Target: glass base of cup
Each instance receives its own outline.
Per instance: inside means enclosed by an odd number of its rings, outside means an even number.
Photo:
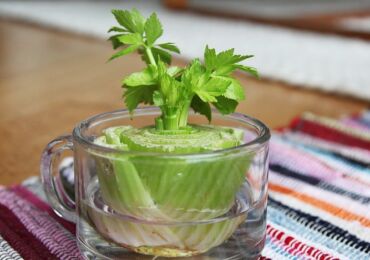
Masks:
[[[78,233],[83,234],[83,237],[78,237],[78,245],[83,258],[89,260],[102,259],[106,260],[111,259],[138,260],[162,260],[170,258],[189,260],[219,260],[230,259],[237,260],[258,259],[259,256],[264,246],[265,240],[265,236],[259,241],[244,239],[241,242],[240,237],[235,237],[233,236],[222,244],[206,252],[199,252],[175,249],[176,248],[154,247],[147,247],[143,246],[134,248],[130,246],[120,245],[108,241],[98,234],[86,221],[83,225],[79,225],[80,232]]]
[[[133,247],[122,245],[125,247],[137,253],[145,255],[157,256],[158,257],[186,257],[198,255],[204,252],[188,250],[174,248],[166,247],[155,247],[145,246]]]

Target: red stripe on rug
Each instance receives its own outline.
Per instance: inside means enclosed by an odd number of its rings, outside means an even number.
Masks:
[[[370,150],[370,142],[347,134],[343,132],[337,130],[311,121],[306,120],[301,118],[300,120],[296,120],[291,123],[292,130],[298,131],[323,139],[339,143],[346,145],[353,146],[365,149]]]
[[[45,211],[52,217],[59,222],[62,226],[73,234],[76,234],[76,228],[75,224],[64,219],[58,216],[49,205],[36,196],[36,195],[24,187],[19,185],[17,185],[10,188],[10,190],[11,190],[21,197],[35,206],[39,209],[43,211]]]
[[[25,259],[32,259],[36,260],[43,259],[57,259],[57,257],[50,252],[37,238],[33,236],[21,222],[13,212],[2,204],[0,204],[0,233],[3,238],[7,241],[12,248],[16,251]]]
[[[306,255],[304,256],[314,257],[315,259],[326,260],[335,260],[339,259],[337,258],[332,257],[329,253],[326,253],[312,246],[305,244],[297,239],[290,235],[288,235],[284,232],[275,228],[268,224],[267,227],[267,234],[272,238],[277,240],[283,244],[285,248],[289,253],[293,255],[299,256]]]

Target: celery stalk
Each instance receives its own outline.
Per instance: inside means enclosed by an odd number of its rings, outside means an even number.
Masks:
[[[233,204],[236,192],[240,187],[244,179],[244,175],[249,166],[250,158],[244,154],[224,153],[207,158],[200,159],[196,156],[192,157],[169,157],[135,156],[117,156],[105,163],[109,165],[107,172],[97,171],[103,197],[112,208],[123,213],[130,213],[137,216],[149,218],[161,218],[191,221],[201,219],[210,219],[221,215],[227,212]],[[167,135],[152,132],[148,129],[136,129],[127,127],[118,129],[107,129],[105,133],[107,145],[117,145],[121,142],[127,146],[130,151],[152,151],[165,153],[169,151],[173,153],[217,149],[221,147],[234,147],[240,140],[241,136],[239,131],[220,127],[198,126],[193,132],[181,134]],[[117,136],[110,136],[113,132]]]
[[[155,225],[126,221],[108,216],[90,212],[90,217],[99,231],[105,236],[118,243],[129,247],[141,253],[149,253],[156,248],[174,248],[180,250],[188,250],[200,253],[220,244],[228,238],[245,218],[245,215],[213,223],[212,219],[223,215],[228,212],[234,203],[235,197],[243,182],[251,160],[250,155],[229,151],[208,158],[172,156],[155,157],[148,155],[130,155],[122,154],[109,157],[103,157],[96,155],[97,171],[101,194],[104,201],[108,206],[117,212],[143,220],[156,221],[170,221],[174,222],[185,221],[211,220],[208,224],[177,226]],[[203,126],[193,126],[192,128],[170,134],[156,131],[151,128],[136,129],[131,127],[119,127],[106,129],[103,136],[95,140],[101,145],[121,147],[122,150],[155,152],[166,154],[169,150],[173,154],[187,152],[213,151],[222,148],[233,147],[242,141],[242,135],[240,130],[221,127]]]

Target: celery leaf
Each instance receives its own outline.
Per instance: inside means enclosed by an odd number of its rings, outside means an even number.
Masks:
[[[152,50],[153,55],[156,62],[158,62],[159,59],[164,62],[168,64],[171,64],[172,58],[170,53],[164,50],[157,48],[153,47]]]
[[[249,73],[257,78],[259,77],[259,75],[257,69],[253,67],[241,65],[236,65],[237,70],[238,69],[246,72]]]
[[[175,66],[171,66],[173,67],[169,67],[167,70],[167,73],[172,76],[175,77],[179,75],[183,70],[182,68]]]
[[[194,96],[191,103],[191,106],[194,111],[195,112],[204,115],[208,119],[209,123],[212,119],[211,109],[209,103],[205,102],[202,101],[198,96]]]
[[[108,30],[108,34],[110,32],[129,32],[127,30],[120,27],[114,26],[112,27]]]
[[[126,10],[112,10],[112,13],[115,17],[118,23],[130,32],[134,32],[138,31],[135,29],[137,29],[133,21],[130,11]]]
[[[245,95],[243,86],[241,85],[239,81],[233,78],[226,77],[224,78],[229,79],[230,84],[228,86],[226,91],[223,95],[228,98],[231,99],[238,101],[241,101],[245,99]]]
[[[203,90],[198,90],[194,93],[196,93],[200,99],[204,102],[217,102],[217,101],[216,97]]]
[[[238,104],[238,102],[234,100],[227,98],[223,96],[220,96],[216,98],[217,100],[216,102],[212,103],[221,114],[229,114],[234,112]]]
[[[119,41],[125,44],[134,44],[138,45],[142,44],[142,36],[138,33],[129,33],[131,34],[127,34],[119,36],[117,38]]]
[[[202,90],[207,92],[209,95],[216,96],[223,95],[226,91],[230,83],[228,81],[221,78],[210,78],[201,88]]]
[[[162,94],[158,91],[154,91],[153,95],[153,99],[154,105],[158,106],[159,107],[163,105],[164,105],[165,102],[164,102]]]
[[[128,76],[123,80],[123,84],[129,87],[134,87],[143,85],[144,86],[152,85],[156,84],[156,80],[155,77],[152,72],[149,68],[147,68],[143,70],[144,71],[134,73]]]
[[[156,13],[154,13],[146,20],[145,24],[144,29],[148,45],[151,46],[163,33],[162,25],[157,17]]]
[[[179,48],[173,43],[170,42],[166,43],[159,44],[157,45],[163,49],[165,49],[176,53],[180,53],[180,52]]]
[[[131,14],[131,18],[135,28],[135,31],[140,34],[143,34],[144,30],[145,22],[146,21],[144,17],[142,16],[138,10],[134,8],[130,13]]]
[[[132,45],[124,49],[119,51],[110,57],[109,61],[110,61],[119,57],[126,55],[135,51],[140,47],[137,45]]]
[[[155,88],[151,86],[138,86],[134,88],[128,88],[123,95],[126,106],[130,112],[134,112],[132,111],[137,108],[138,104],[142,103],[147,104],[153,104],[153,94],[155,90]]]
[[[110,41],[112,45],[113,49],[116,49],[125,45],[120,41],[119,41],[118,37],[123,35],[125,34],[115,34],[117,35],[113,35],[107,39],[109,40],[107,41]]]

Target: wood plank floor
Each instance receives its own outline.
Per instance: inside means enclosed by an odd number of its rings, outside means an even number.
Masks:
[[[30,176],[39,174],[39,161],[42,150],[49,140],[61,134],[70,132],[77,122],[97,113],[122,108],[120,81],[123,76],[139,69],[143,66],[136,54],[109,64],[105,62],[112,53],[110,45],[104,41],[38,27],[12,21],[0,20],[0,167],[0,184],[5,185],[17,183]],[[247,100],[240,105],[238,111],[257,117],[273,128],[287,124],[291,118],[305,111],[336,117],[341,115],[360,111],[367,106],[367,102],[346,97],[291,87],[282,83],[265,80],[256,80],[243,75],[238,75],[246,88]],[[175,64],[183,65],[185,61],[175,60]]]

